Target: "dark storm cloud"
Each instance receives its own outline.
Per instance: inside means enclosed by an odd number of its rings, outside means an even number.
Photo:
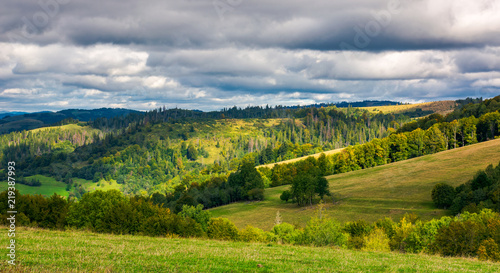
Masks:
[[[5,0],[0,11],[0,107],[13,110],[111,106],[147,109],[161,105],[203,109],[216,109],[230,105],[266,104],[270,101],[280,104],[312,103],[322,101],[389,99],[413,102],[495,93],[500,87],[500,0],[465,1],[397,0],[314,1],[284,0],[275,1],[253,0],[159,0],[143,1],[121,0],[92,1],[74,0]],[[23,100],[34,94],[47,94],[35,100]]]

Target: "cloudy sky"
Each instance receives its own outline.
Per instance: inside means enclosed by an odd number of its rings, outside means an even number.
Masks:
[[[76,108],[118,107],[146,110],[161,106],[208,110],[217,110],[227,106],[267,105],[292,105],[322,102],[355,101],[370,99],[415,102],[472,97],[490,97],[500,94],[500,0],[351,0],[347,1],[327,0],[151,0],[147,1],[127,0],[3,0],[0,12],[0,111],[34,111]]]

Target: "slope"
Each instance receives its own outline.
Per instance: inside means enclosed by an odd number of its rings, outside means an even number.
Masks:
[[[328,247],[314,247],[219,241],[213,240],[171,238],[159,238],[140,236],[100,234],[78,231],[53,231],[29,228],[17,228],[16,233],[16,243],[20,250],[15,267],[7,264],[7,257],[0,263],[0,271],[5,272],[332,272],[332,270],[346,272],[498,272],[498,263],[484,262],[468,258],[447,258],[426,255],[357,251]],[[5,246],[9,245],[7,236],[1,236],[0,243]],[[1,226],[0,231],[6,234],[8,229]],[[3,248],[2,254],[5,258],[8,249]]]
[[[491,164],[497,164],[500,160],[500,139],[481,143],[382,166],[327,177],[330,184],[330,190],[334,195],[337,202],[327,199],[326,204],[327,214],[343,222],[361,219],[372,221],[388,216],[396,220],[406,213],[414,212],[424,219],[429,219],[445,215],[449,212],[434,207],[431,198],[431,190],[436,183],[445,182],[455,186],[470,180],[475,173]],[[265,201],[236,203],[211,209],[212,215],[216,217],[224,217],[228,218],[241,228],[248,224],[267,230],[273,226],[276,213],[280,211],[283,221],[295,224],[304,225],[309,218],[315,214],[315,207],[298,208],[296,204],[285,203],[279,199],[281,192],[290,186],[282,186],[265,190]]]

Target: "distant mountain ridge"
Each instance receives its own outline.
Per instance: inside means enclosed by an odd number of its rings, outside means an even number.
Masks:
[[[28,114],[27,112],[0,112],[0,119],[3,119],[4,117],[13,116]]]
[[[48,126],[69,118],[76,119],[82,121],[90,121],[99,118],[111,118],[119,116],[127,115],[131,113],[140,113],[139,111],[127,109],[115,108],[117,109],[109,108],[102,108],[98,109],[89,110],[79,109],[69,109],[56,112],[45,112],[27,113],[13,116],[12,113],[5,115],[0,121],[0,134],[9,133],[15,131],[29,130],[38,128]]]

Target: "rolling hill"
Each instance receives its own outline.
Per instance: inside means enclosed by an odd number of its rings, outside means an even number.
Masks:
[[[15,131],[30,130],[51,125],[65,119],[71,118],[83,121],[88,121],[100,118],[109,118],[126,115],[133,112],[139,113],[138,111],[125,109],[120,109],[102,108],[100,109],[87,110],[77,109],[69,109],[56,112],[42,112],[3,116],[0,120],[0,134],[6,134]]]
[[[429,219],[446,215],[448,211],[435,208],[431,198],[431,191],[434,185],[441,182],[445,182],[453,186],[457,186],[471,179],[476,172],[500,161],[500,139],[494,140],[390,164],[362,170],[335,175],[327,177],[330,186],[330,190],[336,198],[335,205],[331,199],[326,199],[326,208],[329,215],[343,222],[363,219],[369,221],[374,221],[389,216],[396,220],[404,214],[413,212],[417,214],[423,219]],[[277,211],[280,211],[283,221],[303,226],[315,212],[315,207],[304,207],[300,208],[295,204],[282,202],[278,196],[290,186],[283,186],[274,188],[266,189],[264,201],[256,202],[241,202],[210,209],[214,217],[226,217],[235,223],[240,229],[249,224],[267,230],[273,226]]]

